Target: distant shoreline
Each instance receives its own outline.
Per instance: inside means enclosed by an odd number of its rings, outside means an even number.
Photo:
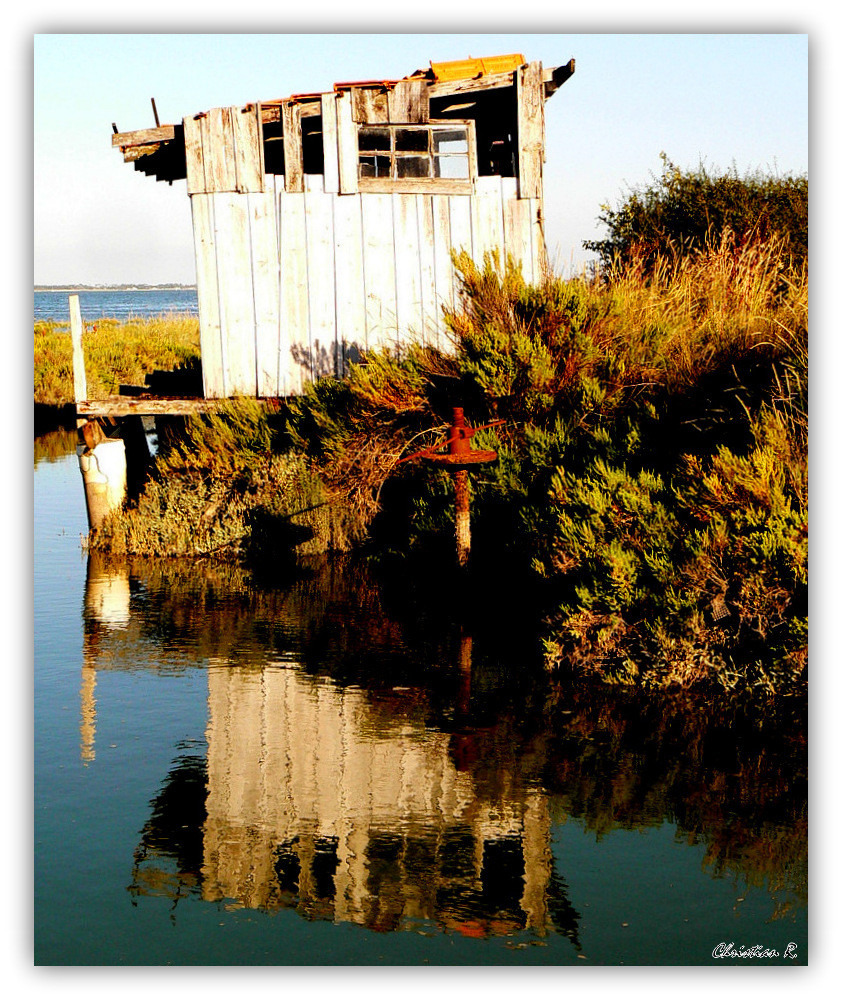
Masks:
[[[34,285],[34,292],[63,292],[84,291],[97,292],[173,290],[195,291],[197,286],[177,283],[157,284],[147,284],[140,283],[136,284],[102,285],[73,284],[57,285]]]

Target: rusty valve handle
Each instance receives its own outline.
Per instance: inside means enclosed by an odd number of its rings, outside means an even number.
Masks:
[[[454,423],[450,429],[450,436],[427,448],[417,451],[398,460],[395,464],[399,464],[416,459],[434,456],[447,448],[452,452],[458,453],[464,450],[458,446],[462,442],[467,441],[479,431],[508,423],[502,419],[497,419],[486,424],[475,427],[456,423],[456,410],[454,410]]]

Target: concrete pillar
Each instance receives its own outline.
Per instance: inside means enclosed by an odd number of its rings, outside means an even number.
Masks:
[[[107,517],[122,506],[126,498],[126,459],[125,444],[120,438],[110,438],[99,442],[93,449],[80,446],[77,451],[84,484],[89,527],[94,530],[100,527]]]

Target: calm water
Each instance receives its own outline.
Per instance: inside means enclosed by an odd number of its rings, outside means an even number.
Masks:
[[[172,313],[183,313],[198,314],[196,289],[78,290],[69,289],[60,291],[34,291],[34,319],[69,322],[68,296],[78,293],[83,320],[94,320],[104,317],[124,320],[130,316],[145,316]]]
[[[758,729],[726,715],[689,713],[676,704],[552,692],[533,662],[529,644],[510,615],[453,618],[399,582],[382,588],[364,569],[312,567],[310,575],[273,589],[255,586],[240,570],[89,560],[79,545],[87,525],[75,456],[35,461],[35,959],[38,964],[522,964],[762,964],[760,959],[713,959],[717,944],[785,950],[792,941],[799,965],[807,962],[806,757],[798,711]]]

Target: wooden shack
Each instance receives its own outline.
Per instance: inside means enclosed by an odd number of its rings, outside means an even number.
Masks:
[[[518,259],[528,280],[539,277],[547,264],[543,226],[544,103],[573,72],[574,63],[548,70],[518,54],[432,64],[400,80],[339,81],[330,92],[303,94],[236,107],[217,108],[185,117],[180,124],[113,134],[112,143],[137,170],[169,182],[186,178],[193,219],[204,394],[207,399],[236,396],[276,397],[296,394],[309,379],[342,375],[348,363],[370,348],[421,341],[447,348],[441,308],[452,305],[457,291],[451,251],[465,249],[477,262],[493,251]]]

